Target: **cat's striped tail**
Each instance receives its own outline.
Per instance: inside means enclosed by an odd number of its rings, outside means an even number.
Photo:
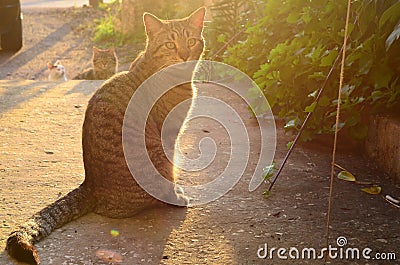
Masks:
[[[81,186],[64,196],[31,217],[29,220],[12,232],[7,240],[6,249],[10,256],[20,261],[26,262],[30,264],[39,264],[40,262],[37,251],[34,247],[33,244],[48,236],[53,230],[60,227],[74,219],[84,215],[94,209],[89,190],[83,185]]]

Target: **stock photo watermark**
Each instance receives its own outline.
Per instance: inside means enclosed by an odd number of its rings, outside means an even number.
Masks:
[[[266,259],[271,260],[275,259],[284,260],[321,260],[327,258],[333,260],[379,260],[394,261],[398,258],[395,252],[388,251],[386,252],[376,251],[368,247],[353,247],[347,246],[348,243],[346,237],[340,235],[336,240],[336,245],[332,245],[330,244],[326,247],[319,249],[311,247],[303,247],[301,248],[293,246],[289,247],[270,247],[267,242],[257,250],[257,257],[260,259]]]
[[[179,190],[191,199],[191,205],[200,205],[216,200],[233,188],[243,175],[246,168],[249,163],[256,165],[248,187],[249,192],[253,191],[263,183],[262,172],[264,166],[272,164],[275,152],[276,142],[276,131],[274,117],[265,96],[252,79],[238,69],[222,63],[210,61],[190,61],[167,67],[159,71],[143,82],[135,92],[128,105],[124,116],[123,133],[123,140],[124,154],[130,171],[138,184],[152,196],[167,203],[184,206],[184,202],[180,202],[162,192],[166,190]],[[222,126],[227,133],[230,143],[230,156],[225,169],[219,176],[208,182],[195,185],[176,184],[163,177],[157,170],[152,163],[146,148],[145,129],[152,109],[156,108],[160,98],[174,88],[185,86],[190,84],[193,88],[193,97],[181,102],[171,110],[164,122],[161,135],[163,150],[167,157],[174,167],[186,172],[197,172],[209,166],[215,159],[217,145],[211,137],[205,137],[198,142],[199,157],[194,159],[187,157],[181,150],[178,140],[175,144],[175,139],[164,135],[163,131],[169,131],[175,126],[182,123],[182,117],[186,117],[184,125],[198,118],[213,120]],[[234,108],[226,100],[206,95],[198,95],[195,87],[209,83],[227,89],[241,98],[251,110],[257,122],[260,135],[259,156],[250,155],[250,140],[244,121]],[[258,100],[256,105],[264,108],[254,108],[254,100]],[[182,88],[178,93],[186,93],[187,89]],[[179,131],[180,125],[174,131]]]

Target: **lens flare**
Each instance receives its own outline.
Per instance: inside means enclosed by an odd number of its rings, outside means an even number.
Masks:
[[[249,184],[249,192],[253,191],[262,184],[263,180],[262,176],[263,166],[272,164],[276,145],[276,133],[274,117],[267,101],[263,93],[251,78],[234,67],[222,63],[209,61],[191,61],[174,65],[163,69],[153,75],[141,84],[132,97],[125,112],[123,128],[123,148],[128,167],[137,183],[152,196],[167,203],[184,206],[186,202],[177,199],[169,194],[161,191],[177,191],[190,198],[190,205],[200,205],[216,200],[233,188],[243,175],[248,165],[256,165]],[[194,95],[193,99],[182,101],[169,112],[161,128],[161,138],[164,154],[174,166],[177,177],[184,178],[183,182],[173,183],[162,176],[154,166],[149,156],[149,152],[146,148],[145,130],[153,107],[160,108],[157,103],[161,97],[175,87],[192,83]],[[202,130],[203,138],[198,141],[198,154],[195,158],[187,156],[181,141],[185,134],[184,129],[190,123],[196,124],[199,119],[206,119],[213,122],[223,129],[229,141],[230,152],[222,151],[223,155],[217,158],[218,148],[224,139],[217,142],[210,133],[205,136]],[[242,99],[251,110],[257,121],[260,139],[258,155],[251,154],[248,131],[241,115],[229,101],[223,98],[217,98],[211,93],[207,95],[198,90],[205,86],[213,86],[227,89]],[[197,179],[212,163],[226,165],[219,175],[205,183],[189,185],[187,179]],[[182,118],[186,117],[183,128],[176,127],[182,123]],[[178,134],[178,138],[171,136],[171,132]]]

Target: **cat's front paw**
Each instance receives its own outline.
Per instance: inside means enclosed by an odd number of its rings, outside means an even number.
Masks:
[[[180,186],[176,186],[175,189],[175,193],[177,197],[178,203],[179,206],[183,206],[190,207],[191,205],[192,199],[189,197],[185,195],[184,191]]]

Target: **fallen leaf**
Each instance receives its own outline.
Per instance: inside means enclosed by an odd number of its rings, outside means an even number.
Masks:
[[[381,187],[376,185],[371,186],[373,187],[363,188],[361,190],[369,194],[374,195],[379,194],[381,191]]]
[[[353,182],[357,181],[356,180],[355,176],[349,172],[347,171],[343,171],[339,172],[339,173],[337,177],[342,180]]]

